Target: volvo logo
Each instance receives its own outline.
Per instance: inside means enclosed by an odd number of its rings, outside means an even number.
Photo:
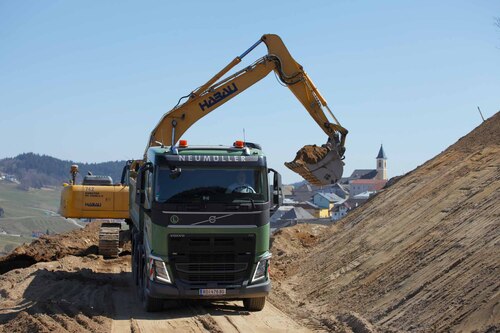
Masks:
[[[179,221],[179,217],[176,215],[172,215],[170,218],[170,222],[173,224],[177,224]]]
[[[208,220],[210,224],[211,223],[212,224],[216,222],[217,218],[216,216],[210,216]]]

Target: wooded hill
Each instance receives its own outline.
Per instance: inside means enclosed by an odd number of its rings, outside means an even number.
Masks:
[[[50,156],[31,153],[24,153],[12,158],[0,159],[0,172],[14,176],[21,182],[20,187],[26,189],[30,187],[35,188],[40,188],[46,186],[58,186],[70,179],[69,169],[72,164],[76,164],[79,166],[80,174],[76,179],[79,184],[82,180],[84,175],[89,171],[96,175],[110,175],[115,183],[120,181],[122,171],[125,161],[113,161],[98,163],[84,163],[58,159]]]

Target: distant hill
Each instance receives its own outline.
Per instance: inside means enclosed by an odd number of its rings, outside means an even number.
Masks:
[[[283,185],[292,186],[295,188],[298,188],[307,183],[307,181],[303,180],[302,181],[294,182],[296,183],[285,184]]]
[[[76,164],[79,166],[80,174],[76,181],[81,182],[82,178],[89,171],[96,175],[110,175],[115,183],[120,181],[122,169],[126,161],[114,161],[98,163],[84,163],[58,159],[50,156],[31,153],[24,153],[12,158],[0,159],[0,172],[13,175],[21,182],[20,187],[27,189],[30,188],[41,188],[45,186],[58,186],[70,179],[69,169],[72,164]]]

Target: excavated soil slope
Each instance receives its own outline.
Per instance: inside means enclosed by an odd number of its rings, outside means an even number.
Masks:
[[[500,115],[499,112],[438,156],[403,177],[333,227],[315,231],[299,226],[282,232],[274,241],[274,261],[275,291],[271,297],[275,304],[286,304],[283,309],[306,319],[332,323],[339,318],[349,316],[368,325],[373,325],[380,331],[457,331],[496,332],[500,329]],[[304,251],[298,251],[296,246],[291,250],[288,242],[307,238],[307,232],[316,243],[313,247],[303,247]],[[366,326],[361,325],[357,331],[366,331]],[[301,236],[293,235],[298,230]]]
[[[28,267],[33,264],[39,262],[46,262],[56,260],[64,257],[67,255],[75,255],[79,256],[93,253],[97,255],[98,249],[98,232],[101,222],[93,222],[88,224],[85,228],[76,230],[63,234],[48,236],[43,236],[29,244],[18,247],[8,255],[0,258],[0,275],[13,269]]]

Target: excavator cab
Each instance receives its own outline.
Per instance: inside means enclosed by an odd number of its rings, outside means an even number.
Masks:
[[[111,186],[113,185],[113,181],[111,177],[110,176],[92,175],[86,175],[83,180],[82,185],[107,186]]]

